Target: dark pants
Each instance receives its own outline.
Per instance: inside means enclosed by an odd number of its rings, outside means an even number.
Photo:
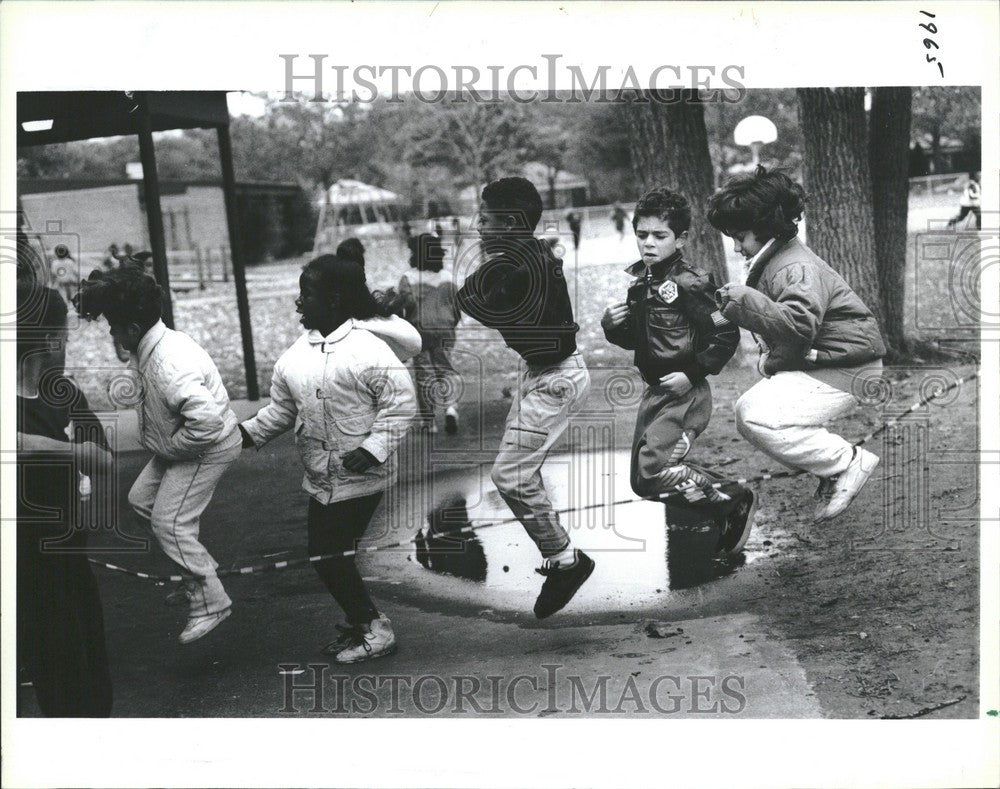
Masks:
[[[965,220],[969,213],[973,214],[975,218],[976,229],[981,229],[981,210],[979,207],[967,206],[960,206],[960,213],[949,222],[949,225],[954,225],[960,223]]]
[[[41,711],[47,717],[108,717],[112,707],[112,689],[105,641],[103,616],[97,583],[87,559],[83,542],[73,546],[80,552],[68,553],[43,552],[39,543],[43,530],[21,522],[18,526],[17,597],[17,622],[19,663],[32,681]]]
[[[368,496],[333,502],[325,505],[310,497],[308,513],[308,549],[311,556],[339,553],[355,549],[383,495],[379,492]],[[343,610],[350,625],[366,624],[379,617],[379,613],[366,588],[352,556],[330,559],[314,563],[313,567],[333,597]]]
[[[703,482],[714,483],[722,482],[723,478],[685,459],[696,438],[707,428],[712,412],[712,397],[708,381],[702,380],[695,384],[689,392],[678,398],[671,397],[661,386],[648,386],[640,403],[633,442],[631,465],[631,482],[633,490],[639,496],[650,497],[671,491],[680,481],[690,478],[697,483]],[[724,517],[735,508],[746,490],[743,486],[734,483],[725,485],[719,491],[729,499],[713,501],[706,497],[693,503],[680,496],[673,496],[667,501],[668,508],[702,511],[716,517]]]

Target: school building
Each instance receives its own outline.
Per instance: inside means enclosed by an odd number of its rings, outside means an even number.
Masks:
[[[127,243],[137,250],[150,247],[142,180],[127,179],[95,181],[75,179],[23,179],[18,180],[19,201],[31,228],[44,228],[48,223],[59,222],[63,233],[78,235],[81,255],[86,260],[102,258],[113,242],[121,248]],[[309,199],[297,184],[258,182],[237,182],[236,187],[237,208],[248,264],[298,255],[312,248],[316,217]],[[174,181],[160,180],[161,208],[168,252],[228,255],[229,242],[221,182],[209,180]]]

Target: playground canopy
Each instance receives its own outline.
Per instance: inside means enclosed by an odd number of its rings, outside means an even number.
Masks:
[[[68,92],[23,92],[17,94],[17,146],[23,147],[115,136],[137,135],[140,147],[147,221],[156,277],[164,293],[163,320],[169,326],[174,326],[165,239],[153,136],[153,132],[176,129],[213,128],[217,130],[224,199],[243,348],[248,398],[255,401],[259,396],[245,275],[245,259],[239,233],[227,97],[224,91],[149,92],[72,91]]]
[[[314,243],[314,254],[318,254],[322,249],[334,249],[347,226],[358,226],[352,232],[362,235],[377,233],[391,233],[393,224],[401,218],[400,207],[407,205],[407,200],[395,192],[352,179],[340,179],[324,191],[320,191],[315,203],[320,211]]]
[[[405,200],[397,194],[389,190],[367,184],[357,180],[347,179],[341,179],[331,185],[325,194],[321,193],[316,202],[318,207],[326,203],[333,207],[351,206],[376,206],[404,204]]]

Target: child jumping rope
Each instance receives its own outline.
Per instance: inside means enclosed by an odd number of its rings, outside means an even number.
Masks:
[[[754,173],[735,176],[709,200],[709,223],[734,239],[735,250],[747,259],[746,284],[726,283],[715,296],[723,317],[753,333],[762,351],[758,367],[765,378],[739,397],[735,407],[738,430],[749,442],[786,466],[815,474],[820,480],[814,521],[821,522],[839,516],[856,497],[880,461],[876,455],[827,430],[823,424],[852,410],[866,378],[879,376],[886,349],[873,314],[839,274],[796,237],[806,197],[803,188],[781,173],[769,173],[759,165]]]
[[[186,645],[208,634],[231,614],[231,601],[216,574],[217,564],[199,540],[200,516],[209,503],[222,476],[241,454],[241,441],[236,418],[217,367],[207,353],[187,335],[167,328],[161,320],[161,292],[154,279],[132,264],[108,271],[95,270],[84,284],[77,299],[78,314],[90,320],[105,316],[116,344],[130,353],[130,364],[141,380],[142,398],[137,408],[142,446],[154,454],[129,491],[129,503],[140,516],[150,521],[154,535],[167,557],[196,578],[185,583],[189,606],[189,619],[178,640]]]
[[[405,320],[388,316],[388,310],[377,302],[367,287],[364,270],[353,260],[323,254],[305,266],[300,277],[300,294],[296,304],[305,332],[275,363],[270,392],[271,402],[241,426],[243,445],[259,447],[292,428],[305,472],[303,488],[309,495],[307,526],[310,556],[337,554],[355,549],[388,486],[395,482],[396,466],[386,463],[415,417],[414,387],[402,360],[420,351],[420,335]],[[340,556],[313,563],[314,569],[345,614],[348,626],[338,626],[342,635],[323,650],[339,663],[353,663],[393,653],[397,645],[390,620],[379,612],[369,594],[353,558]]]
[[[535,186],[525,178],[511,177],[492,182],[484,188],[478,228],[485,260],[458,291],[459,308],[486,326],[497,329],[507,345],[524,359],[517,391],[509,413],[491,477],[498,491],[539,549],[545,561],[538,571],[545,579],[533,610],[539,620],[562,610],[592,573],[596,563],[584,552],[574,548],[545,490],[541,470],[548,453],[567,427],[570,416],[584,403],[590,386],[590,375],[576,345],[576,324],[561,261],[552,254],[548,244],[532,236],[542,214],[542,200]]]
[[[651,498],[683,486],[686,497],[696,508],[708,511],[720,524],[719,549],[734,553],[743,548],[751,528],[754,494],[744,486],[732,485],[723,490],[710,486],[718,479],[707,471],[684,461],[696,438],[706,429],[712,413],[712,396],[707,376],[718,374],[733,355],[739,342],[739,328],[719,318],[714,299],[716,286],[710,274],[683,257],[691,220],[691,207],[684,197],[662,187],[644,194],[635,207],[632,222],[641,259],[625,271],[636,278],[628,289],[626,301],[608,307],[601,324],[610,343],[635,352],[635,363],[647,385],[638,412],[632,450],[631,483],[635,494]],[[672,500],[670,506],[689,506],[685,503]]]

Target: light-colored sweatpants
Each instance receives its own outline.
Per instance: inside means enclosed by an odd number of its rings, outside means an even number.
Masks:
[[[231,601],[216,575],[217,564],[199,540],[200,516],[210,501],[221,477],[240,455],[242,447],[241,433],[237,430],[196,461],[173,461],[154,456],[139,475],[129,493],[128,502],[141,517],[150,520],[154,536],[168,557],[186,571],[202,577],[202,581],[185,583],[190,597],[190,615],[216,613],[231,606]]]
[[[822,427],[823,423],[848,413],[857,403],[854,396],[801,371],[785,371],[759,381],[737,400],[735,407],[737,429],[745,439],[774,459],[794,469],[801,469],[821,477],[831,477],[844,471],[852,460],[853,448],[848,441]]]
[[[585,402],[590,386],[590,377],[582,356],[575,351],[560,364],[542,369],[527,368],[522,374],[518,391],[510,410],[492,473],[492,479],[499,493],[545,557],[556,555],[567,547],[569,538],[554,510],[541,476],[541,468],[549,452],[566,428],[569,419]]]

